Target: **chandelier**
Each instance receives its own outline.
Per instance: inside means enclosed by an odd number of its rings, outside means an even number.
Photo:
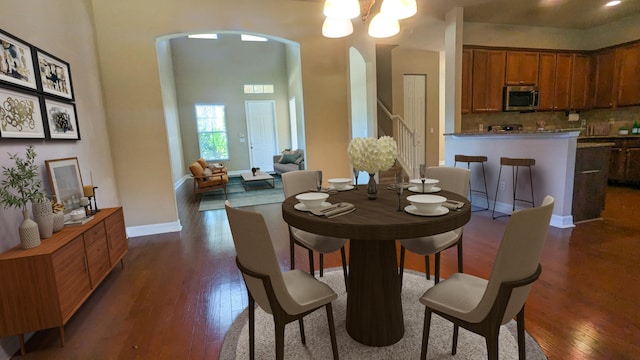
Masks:
[[[324,9],[324,14],[326,18],[323,24],[322,31],[323,36],[330,38],[338,38],[350,35],[353,31],[352,19],[361,16],[363,22],[366,22],[370,14],[371,9],[376,0],[325,0]],[[412,16],[416,14],[417,10],[416,0],[382,0],[380,12],[371,19],[368,29],[368,33],[371,37],[378,38],[386,38],[396,35],[400,29],[398,20],[404,19]]]

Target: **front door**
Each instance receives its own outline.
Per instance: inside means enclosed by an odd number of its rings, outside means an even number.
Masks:
[[[249,153],[250,157],[250,167],[257,167],[264,171],[273,171],[273,155],[278,155],[276,133],[275,100],[264,100],[262,101],[246,101],[245,105],[247,125]]]

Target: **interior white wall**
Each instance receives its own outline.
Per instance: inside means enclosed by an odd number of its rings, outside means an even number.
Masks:
[[[446,15],[445,21],[446,25],[445,32],[445,98],[444,102],[445,112],[445,125],[443,129],[445,133],[452,133],[460,129],[461,119],[461,87],[462,79],[461,75],[462,63],[463,20],[463,9],[458,7],[449,11]]]

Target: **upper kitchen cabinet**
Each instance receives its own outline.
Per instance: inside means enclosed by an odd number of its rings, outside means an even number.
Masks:
[[[570,108],[572,110],[582,110],[587,108],[590,106],[589,97],[589,89],[591,65],[591,57],[586,54],[573,54],[573,60],[571,76],[571,85]]]
[[[539,94],[539,103],[538,110],[554,110],[555,101],[556,66],[556,53],[539,53],[539,60],[538,84]]]
[[[571,95],[572,69],[573,59],[573,55],[566,53],[558,53],[556,56],[556,67],[554,91],[554,101],[553,110],[564,110],[569,109],[570,105]]]
[[[538,80],[539,52],[517,51],[506,51],[506,64],[505,85],[538,85]]]
[[[616,55],[616,49],[609,49],[596,54],[593,59],[595,64],[594,77],[593,81],[594,85],[594,100],[593,104],[594,108],[609,108],[613,106],[614,96],[615,73]]]
[[[473,49],[472,86],[472,112],[497,112],[502,111],[502,98],[505,76],[506,51],[477,49]]]
[[[619,83],[617,97],[617,106],[628,106],[640,104],[640,43],[636,43],[632,45],[619,48]]]
[[[462,68],[462,86],[461,97],[462,101],[461,106],[461,111],[463,114],[470,113],[472,109],[472,81],[473,71],[472,73],[473,65],[473,50],[469,49],[463,49]]]

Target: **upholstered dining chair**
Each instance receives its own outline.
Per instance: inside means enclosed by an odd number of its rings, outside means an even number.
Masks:
[[[429,256],[435,253],[435,261],[434,280],[437,285],[440,279],[440,252],[457,245],[458,265],[458,272],[463,272],[463,247],[462,245],[463,227],[440,234],[418,238],[404,239],[400,240],[401,245],[400,260],[400,278],[401,284],[403,275],[405,253],[406,249],[414,253],[425,256],[426,277],[430,280],[430,265]],[[444,190],[450,191],[466,197],[469,189],[470,170],[463,168],[440,166],[436,167],[428,167],[426,171],[426,177],[439,180],[437,186]]]
[[[327,285],[319,281],[307,273],[300,270],[281,272],[267,227],[263,217],[260,213],[232,208],[227,199],[225,207],[237,255],[236,260],[237,265],[241,272],[248,292],[249,331],[250,359],[254,360],[255,348],[255,302],[265,311],[273,315],[275,326],[275,335],[276,359],[283,359],[284,353],[284,333],[286,324],[298,320],[300,329],[302,344],[306,343],[304,330],[303,317],[325,306],[328,321],[329,333],[331,340],[333,358],[338,360],[338,354],[334,322],[332,310],[332,301],[337,298],[337,294]]]
[[[324,259],[323,254],[333,252],[339,249],[341,253],[344,281],[345,279],[345,287],[348,292],[348,275],[346,261],[346,256],[344,246],[347,240],[343,238],[338,238],[311,233],[291,226],[289,226],[290,242],[291,269],[295,269],[295,244],[299,245],[308,250],[310,267],[310,272],[313,276],[315,272],[314,263],[314,251],[319,253],[319,268],[320,276],[323,276]],[[285,198],[288,197],[317,188],[317,172],[320,170],[297,170],[281,174]]]
[[[524,305],[533,283],[541,273],[540,259],[543,246],[546,238],[555,199],[547,195],[540,207],[515,211],[510,218],[502,238],[490,276],[488,280],[462,273],[457,273],[428,289],[419,300],[425,307],[424,324],[421,359],[426,359],[428,344],[431,316],[433,312],[454,323],[452,355],[456,353],[458,330],[460,326],[484,337],[489,359],[498,359],[498,338],[500,327],[516,316],[517,326],[519,358],[525,359],[524,318]]]

